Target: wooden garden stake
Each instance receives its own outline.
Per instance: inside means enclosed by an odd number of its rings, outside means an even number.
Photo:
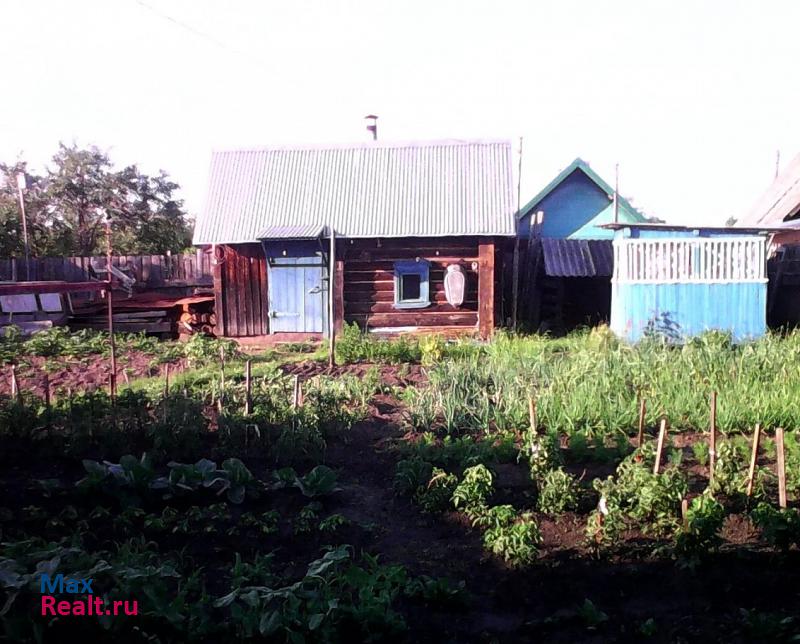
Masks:
[[[22,398],[16,371],[16,366],[11,364],[10,371],[10,390],[12,399],[14,399],[18,402],[22,403]]]
[[[45,371],[43,382],[45,407],[49,412],[51,405],[51,396],[49,375]]]
[[[125,382],[126,386],[130,386],[130,380],[129,376],[128,371],[127,369],[123,369],[122,372],[123,378]]]
[[[779,506],[785,509],[787,505],[786,474],[785,467],[784,438],[784,432],[783,428],[776,428],[775,438],[777,451],[778,488],[779,492]]]
[[[714,477],[715,464],[716,460],[716,432],[717,400],[717,394],[714,390],[711,395],[710,431],[709,440],[709,482],[713,481]]]
[[[641,398],[639,408],[638,428],[637,437],[637,447],[641,447],[643,443],[644,437],[645,418],[646,410],[646,400],[643,398]]]
[[[760,440],[760,429],[761,431],[760,423],[756,423],[753,438],[752,450],[748,476],[748,480],[746,490],[746,496],[749,497],[752,495],[757,458]]]
[[[683,527],[684,531],[688,531],[689,526],[688,517],[688,500],[684,497],[681,502],[681,514],[683,523]]]
[[[294,380],[292,407],[293,409],[297,409],[299,405],[300,391],[300,386],[299,375],[295,375]]]
[[[168,396],[169,392],[170,367],[169,363],[165,363],[165,370],[164,393],[164,397]]]
[[[224,400],[225,390],[225,371],[224,373],[225,362],[224,347],[220,346],[220,393],[218,403],[218,407],[221,412],[222,410]]]
[[[246,390],[245,403],[245,415],[250,415],[252,412],[252,400],[251,377],[251,361],[247,360],[245,363],[245,386]]]
[[[533,435],[536,435],[538,430],[537,425],[537,415],[536,402],[535,397],[531,395],[528,399],[529,418],[530,428]]]
[[[661,419],[660,427],[653,471],[654,475],[659,473],[661,459],[667,428],[667,423],[666,419]]]

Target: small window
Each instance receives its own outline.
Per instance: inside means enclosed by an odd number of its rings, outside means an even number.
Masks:
[[[394,307],[399,309],[410,308],[421,308],[429,306],[430,302],[429,295],[429,263],[424,260],[411,261],[413,260],[396,262],[394,266],[395,298]]]

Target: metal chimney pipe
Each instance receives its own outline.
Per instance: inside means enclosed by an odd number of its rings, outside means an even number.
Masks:
[[[366,128],[368,132],[371,132],[372,134],[373,141],[377,141],[377,122],[378,116],[370,114],[363,118],[368,121]]]

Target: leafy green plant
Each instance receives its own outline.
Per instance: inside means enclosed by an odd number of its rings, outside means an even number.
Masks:
[[[532,513],[526,512],[517,515],[512,506],[502,505],[490,508],[486,516],[484,524],[486,528],[483,539],[486,547],[493,553],[501,557],[512,566],[518,566],[529,565],[535,561],[541,541],[541,535],[536,521]]]
[[[794,544],[800,544],[800,512],[797,508],[783,509],[778,509],[767,503],[762,502],[758,504],[751,514],[754,523],[761,531],[767,542],[783,550],[787,550]]]
[[[675,549],[678,556],[696,559],[717,548],[721,541],[720,532],[725,516],[724,506],[710,495],[705,494],[694,498],[688,507],[684,523],[676,536]]]
[[[492,474],[486,466],[480,464],[466,469],[460,482],[455,489],[451,497],[453,504],[456,508],[471,508],[485,506],[488,496],[493,492],[493,479]]]
[[[328,467],[324,465],[318,465],[309,472],[306,476],[295,479],[294,485],[299,488],[304,496],[311,498],[329,495],[342,489],[336,486],[337,478],[336,473]]]
[[[433,468],[430,480],[419,490],[415,496],[415,500],[419,503],[423,511],[430,513],[441,513],[452,507],[451,500],[453,494],[458,483],[458,479],[456,475],[448,473],[440,468]]]
[[[561,468],[551,470],[545,474],[540,484],[536,507],[542,512],[553,515],[576,509],[579,498],[579,486],[574,477],[562,469]]]

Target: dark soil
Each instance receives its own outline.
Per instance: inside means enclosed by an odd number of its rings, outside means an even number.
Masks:
[[[321,361],[308,361],[286,364],[281,367],[284,373],[291,375],[298,375],[304,380],[321,374],[332,376],[351,375],[364,378],[371,370],[377,370],[380,376],[380,382],[384,387],[407,386],[416,386],[428,382],[423,366],[415,364],[393,365],[360,363],[337,366],[330,368]]]
[[[49,379],[51,395],[64,395],[70,392],[87,392],[108,387],[111,372],[110,359],[99,355],[93,355],[81,358],[48,358],[36,356],[27,357],[25,364],[17,365],[17,376],[20,389],[23,395],[31,394],[44,399],[46,383]],[[126,350],[124,354],[117,357],[118,381],[123,386],[126,376],[130,381],[137,378],[163,375],[166,369],[166,364],[153,364],[153,356],[145,353]],[[0,378],[0,395],[9,395],[11,391],[10,376]],[[183,365],[179,362],[170,363],[171,372],[182,369]]]

